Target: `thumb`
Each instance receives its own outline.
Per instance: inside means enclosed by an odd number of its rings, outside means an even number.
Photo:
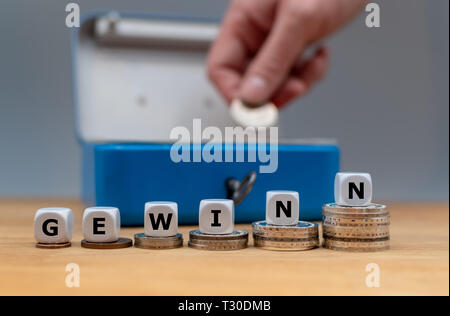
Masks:
[[[265,42],[256,56],[250,64],[246,71],[238,94],[241,99],[250,104],[260,104],[268,101],[288,76],[292,67],[296,62],[304,46],[300,34],[300,24],[297,18],[292,14],[284,14],[276,19],[274,25]]]

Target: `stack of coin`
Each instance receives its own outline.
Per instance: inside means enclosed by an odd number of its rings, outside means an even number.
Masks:
[[[183,238],[182,234],[178,234],[174,236],[164,237],[153,237],[147,236],[142,233],[140,234],[135,234],[135,247],[139,248],[160,250],[167,249],[172,249],[179,248],[183,246]]]
[[[323,227],[324,247],[330,249],[343,251],[360,252],[370,252],[381,251],[389,249],[390,239],[390,234],[389,230],[390,224],[390,216],[386,206],[377,204],[370,204],[367,206],[341,206],[334,203],[323,206]]]
[[[237,250],[247,248],[248,242],[248,231],[235,230],[230,234],[217,235],[203,233],[198,230],[190,231],[190,238],[188,244],[189,247],[197,249],[215,251],[224,251]]]
[[[272,225],[264,221],[252,223],[253,229],[254,246],[257,247],[268,250],[289,251],[300,251],[313,249],[319,246],[319,233],[317,224],[299,221],[296,225]]]

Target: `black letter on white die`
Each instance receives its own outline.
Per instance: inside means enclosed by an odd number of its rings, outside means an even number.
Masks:
[[[221,227],[221,223],[219,223],[219,215],[221,212],[221,210],[212,210],[211,212],[214,216],[214,220],[212,224],[211,223],[211,227]]]
[[[172,219],[173,214],[171,213],[168,214],[168,217],[166,222],[163,214],[159,213],[155,222],[154,214],[153,213],[149,213],[151,223],[152,227],[154,230],[158,230],[161,223],[164,230],[168,230],[170,228],[170,224]]]
[[[291,201],[287,201],[287,209],[285,206],[282,201],[276,201],[276,217],[281,217],[281,208],[286,216],[287,217],[291,217],[292,215],[291,205]]]
[[[50,232],[48,229],[48,225],[51,223],[58,225],[58,220],[54,219],[46,219],[48,220],[44,221],[42,228],[43,229],[43,233],[48,236],[57,236],[58,234],[58,227],[56,226],[50,227]]]
[[[93,221],[93,234],[98,235],[104,235],[107,233],[104,231],[99,231],[98,229],[100,228],[104,228],[105,226],[104,222],[107,220],[104,218],[94,218]],[[104,223],[99,223],[102,222]]]
[[[360,182],[360,184],[359,188],[357,187],[355,183],[351,182],[349,184],[349,199],[353,199],[353,192],[355,192],[359,199],[363,199],[364,197],[364,182]]]

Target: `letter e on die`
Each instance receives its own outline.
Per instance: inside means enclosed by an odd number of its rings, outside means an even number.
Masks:
[[[86,241],[91,242],[100,243],[115,242],[119,240],[120,236],[120,229],[121,225],[119,208],[114,207],[90,207],[84,211],[82,223],[83,229],[83,234]]]

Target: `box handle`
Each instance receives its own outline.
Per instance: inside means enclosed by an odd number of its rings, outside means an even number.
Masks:
[[[234,178],[228,178],[225,183],[227,190],[227,198],[233,200],[236,206],[240,204],[247,196],[251,191],[255,182],[258,174],[254,171],[250,171],[245,177],[242,182],[239,181]]]

